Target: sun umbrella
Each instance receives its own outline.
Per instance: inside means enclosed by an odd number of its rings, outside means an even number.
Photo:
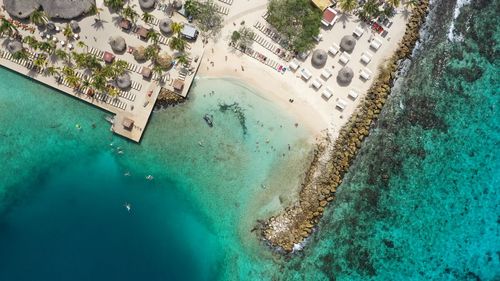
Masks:
[[[352,52],[356,44],[356,40],[354,37],[350,35],[345,35],[341,40],[340,47],[344,50],[348,52]]]
[[[328,56],[326,51],[322,49],[318,49],[314,51],[312,55],[311,62],[315,67],[323,67],[326,63]]]
[[[346,84],[351,82],[354,76],[354,72],[353,71],[350,67],[346,66],[339,70],[337,78],[338,82],[343,83],[341,84]]]
[[[141,8],[145,9],[149,9],[153,7],[155,4],[156,0],[139,0],[139,4]]]
[[[116,85],[121,89],[125,89],[130,87],[131,85],[131,79],[129,74],[128,73],[124,73],[116,78]]]
[[[7,44],[7,48],[10,53],[14,54],[22,50],[23,48],[23,46],[21,42],[17,41],[13,40],[15,41],[11,41]]]
[[[124,51],[126,47],[126,43],[124,38],[120,36],[111,36],[110,38],[109,36],[109,41],[108,41],[112,49],[116,52],[120,52]]]
[[[163,18],[165,19],[160,20],[159,24],[159,28],[162,32],[166,34],[170,34],[172,31],[172,20],[168,18]]]

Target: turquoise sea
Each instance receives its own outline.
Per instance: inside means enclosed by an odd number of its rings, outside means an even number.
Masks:
[[[298,121],[246,86],[232,80],[202,78],[197,81],[186,104],[154,113],[140,145],[112,136],[102,111],[4,69],[0,69],[0,230],[0,281],[47,280],[490,280],[500,280],[500,109],[498,4],[494,1],[480,0],[464,6],[455,22],[456,41],[447,40],[455,1],[434,1],[429,21],[432,25],[396,87],[381,116],[317,229],[304,250],[290,257],[280,257],[267,250],[252,230],[257,221],[290,202],[310,157],[312,147],[306,130],[293,124]],[[214,114],[214,128],[209,128],[201,118],[206,113]]]

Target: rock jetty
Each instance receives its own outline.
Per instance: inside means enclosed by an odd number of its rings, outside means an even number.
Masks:
[[[428,12],[429,0],[424,0],[414,9],[407,25],[406,30],[398,49],[392,57],[382,67],[378,75],[364,99],[349,120],[340,131],[336,141],[332,142],[327,139],[316,147],[311,165],[307,172],[300,191],[298,202],[288,207],[282,212],[260,223],[259,230],[264,240],[274,249],[284,253],[289,253],[293,251],[295,245],[299,244],[307,238],[312,232],[322,215],[326,206],[335,198],[336,189],[342,182],[344,176],[355,158],[364,139],[368,136],[371,126],[377,119],[393,86],[393,82],[396,77],[400,62],[410,57],[413,49],[419,38],[419,32]]]

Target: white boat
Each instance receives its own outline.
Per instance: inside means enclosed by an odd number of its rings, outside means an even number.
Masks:
[[[155,178],[151,175],[149,175],[145,177],[147,178],[145,179],[149,180],[153,180]]]
[[[129,213],[131,210],[131,204],[129,203],[125,203],[124,206],[127,210]]]

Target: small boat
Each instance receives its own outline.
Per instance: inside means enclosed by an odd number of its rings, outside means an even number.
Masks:
[[[149,180],[153,180],[155,178],[151,175],[149,175],[145,177],[147,178],[145,179]]]
[[[209,127],[213,127],[213,115],[205,114],[203,118],[208,125]]]
[[[124,206],[127,210],[129,213],[131,210],[131,204],[129,203],[125,203]]]
[[[130,176],[130,171],[129,173],[128,171],[124,173],[124,176]]]

